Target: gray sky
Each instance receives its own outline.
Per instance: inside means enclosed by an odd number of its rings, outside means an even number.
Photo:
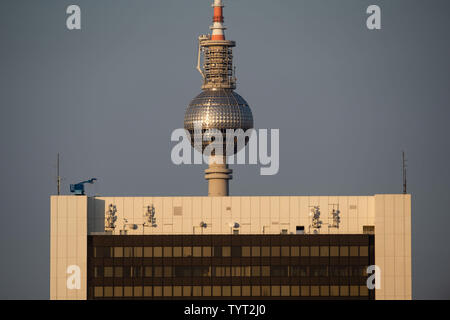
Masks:
[[[447,246],[450,200],[449,139],[450,101],[450,42],[448,22],[449,1],[283,0],[228,0],[225,7],[226,36],[238,42],[235,51],[239,92],[252,108],[256,128],[280,128],[280,170],[277,176],[259,176],[259,166],[233,166],[234,178],[230,186],[232,195],[366,195],[401,192],[401,150],[405,148],[409,160],[408,186],[412,196],[413,298],[450,298],[450,251]],[[0,298],[49,298],[49,195],[56,193],[55,178],[56,153],[60,151],[64,193],[68,193],[69,184],[93,177],[100,180],[87,191],[104,195],[206,195],[207,187],[203,174],[204,166],[174,166],[170,160],[172,129],[182,127],[185,107],[200,92],[201,78],[195,69],[197,36],[208,32],[212,14],[209,0],[49,1],[3,0],[0,5],[0,187],[2,226],[0,237]],[[370,31],[365,27],[366,9],[371,4],[379,4],[382,10],[382,31]],[[82,9],[82,31],[66,30],[66,6],[75,3]]]

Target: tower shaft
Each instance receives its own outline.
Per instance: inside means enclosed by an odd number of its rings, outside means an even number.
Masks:
[[[226,158],[222,156],[220,159],[212,155],[209,160],[209,168],[205,170],[205,179],[208,180],[208,196],[229,196],[229,180],[232,179],[232,170],[228,168],[228,166],[226,163]],[[220,161],[220,163],[217,162]]]

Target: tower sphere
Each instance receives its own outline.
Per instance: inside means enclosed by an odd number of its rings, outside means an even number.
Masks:
[[[223,153],[229,155],[238,151],[237,141],[234,141],[234,146],[232,150],[226,148],[226,129],[241,129],[245,132],[248,129],[253,128],[253,118],[251,110],[247,102],[238,94],[232,90],[219,88],[214,90],[205,90],[194,98],[189,104],[184,117],[184,128],[191,134],[191,142],[194,147],[194,133],[195,125],[200,126],[202,131],[201,142],[202,150],[197,150],[202,152],[207,145],[211,143],[211,136],[214,134],[213,129],[219,130],[223,136]]]

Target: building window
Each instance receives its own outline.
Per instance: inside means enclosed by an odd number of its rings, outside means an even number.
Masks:
[[[271,287],[271,295],[274,296],[280,296],[280,286],[276,285],[275,285]]]
[[[214,257],[222,257],[222,247],[217,246],[213,248],[213,253]]]
[[[94,247],[94,257],[99,258],[109,258],[111,257],[111,253],[112,249],[111,247]]]
[[[114,257],[119,258],[123,257],[123,248],[121,247],[114,247]]]
[[[143,292],[142,287],[143,286],[136,286],[138,287],[134,287],[134,296],[137,297],[142,297]]]
[[[339,267],[340,271],[340,276],[342,277],[346,277],[350,275],[349,267],[347,266],[341,266]]]
[[[310,296],[310,287],[308,286],[301,286],[301,296]]]
[[[140,266],[133,266],[131,269],[132,274],[130,275],[133,277],[138,278],[142,277],[142,267]]]
[[[212,296],[211,295],[211,286],[203,286],[203,296],[208,297]]]
[[[231,255],[231,247],[227,246],[223,246],[225,247],[222,247],[222,253],[223,257],[230,257]]]
[[[174,297],[178,297],[182,296],[182,286],[174,286],[173,289],[173,295]]]
[[[152,257],[152,247],[144,247],[144,257]]]
[[[364,286],[360,286],[360,296],[368,296],[369,294],[369,293],[368,289],[366,285],[362,285]]]
[[[154,286],[153,289],[153,296],[156,297],[161,297],[162,295],[162,287],[160,286]]]
[[[280,255],[280,247],[278,246],[275,246],[271,247],[271,255],[274,257],[279,257]]]
[[[287,277],[288,275],[288,267],[286,266],[271,266],[271,276],[274,277]]]
[[[202,251],[202,247],[195,246],[194,248],[193,246],[193,257],[201,257],[202,255],[201,256]]]
[[[159,266],[154,266],[153,269],[154,274],[152,275],[155,277],[162,277],[163,275],[163,267]]]
[[[330,295],[334,297],[339,296],[339,286],[331,286],[330,289]]]
[[[142,257],[143,255],[143,248],[141,247],[134,247],[134,257]]]
[[[251,266],[243,266],[242,269],[242,276],[249,277],[251,276]]]
[[[144,286],[144,297],[152,297],[152,287],[148,286]]]
[[[192,296],[197,297],[201,296],[201,291],[202,287],[200,286],[193,286],[192,289]]]
[[[163,295],[166,297],[171,297],[172,295],[172,286],[164,286],[163,289]]]
[[[132,247],[124,247],[123,256],[126,257],[132,257],[133,249]]]
[[[127,297],[132,297],[133,295],[133,287],[129,286],[125,286],[127,287],[124,287],[124,296]]]
[[[176,257],[181,257],[182,255],[182,247],[174,247],[173,250],[173,256]]]
[[[162,257],[162,247],[154,247],[153,250],[153,256],[156,257]]]
[[[119,266],[115,266],[117,267],[114,267],[114,276],[117,277],[121,277],[119,278],[123,277],[123,267]]]
[[[329,293],[329,286],[320,286],[320,295],[323,296],[327,296],[331,295]]]
[[[284,247],[281,247],[281,256],[285,257],[289,257],[290,255],[290,247],[286,246],[282,246]]]
[[[113,287],[111,286],[107,286],[105,287],[104,288],[104,297],[112,297],[113,295]]]
[[[351,246],[350,249],[350,256],[355,257],[359,255],[359,247],[357,246]]]
[[[103,297],[103,287],[100,286],[96,286],[94,289],[94,297]]]
[[[172,247],[164,247],[163,253],[164,255],[164,257],[172,257]]]
[[[304,277],[309,276],[309,266],[290,266],[290,276],[297,277]]]
[[[238,246],[235,246],[231,247],[231,256],[234,257],[241,257],[242,255],[242,247]]]
[[[216,277],[223,277],[224,275],[224,271],[223,267],[215,267],[213,270],[215,278]]]
[[[317,246],[312,246],[310,249],[310,255],[315,257],[319,256],[319,247]]]
[[[291,248],[291,256],[295,257],[299,256],[299,247],[295,246],[294,246],[292,247]]]
[[[94,276],[95,278],[99,278],[103,277],[103,271],[104,271],[103,267],[94,267]]]
[[[203,286],[203,297],[210,297],[211,295],[211,286]]]
[[[359,286],[353,286],[355,285],[351,286],[350,287],[350,296],[358,296],[359,294]]]
[[[310,292],[311,296],[316,297],[320,295],[319,286],[311,286],[311,294]]]
[[[255,247],[251,247],[252,255],[252,257],[259,257],[260,255],[260,247],[258,246],[253,246]]]
[[[349,255],[349,251],[347,246],[341,246],[340,249],[340,256],[347,256]]]
[[[131,267],[129,266],[124,266],[123,268],[123,272],[122,277],[129,278],[131,277]]]
[[[239,286],[232,286],[232,296],[241,296],[241,287]]]
[[[264,257],[269,257],[270,255],[270,247],[265,246],[261,248],[261,256]]]
[[[183,257],[192,257],[192,247],[183,247]]]
[[[368,251],[368,246],[360,246],[359,251],[360,256],[367,257],[369,252]]]
[[[349,296],[349,286],[340,286],[340,296]]]
[[[271,287],[269,286],[261,286],[261,296],[270,296]]]
[[[250,257],[251,255],[251,251],[250,247],[244,246],[246,247],[242,247],[242,256],[245,257]]]
[[[203,248],[203,257],[211,257],[212,255],[212,248],[208,246],[204,247]]]
[[[221,295],[221,287],[219,286],[213,286],[212,291],[212,295],[216,297],[220,297]]]
[[[298,286],[291,286],[291,296],[300,296],[300,287]]]
[[[174,269],[174,276],[177,277],[191,277],[191,269],[190,267],[180,266],[175,266]]]
[[[337,246],[331,246],[330,249],[330,256],[335,257],[339,256],[339,247]]]
[[[329,247],[327,246],[321,246],[320,249],[320,256],[326,257],[329,256]]]
[[[192,296],[192,287],[190,286],[183,286],[183,296],[188,297]]]
[[[259,277],[261,274],[261,267],[259,266],[251,266],[251,276],[255,277]]]
[[[252,296],[260,296],[261,287],[259,286],[252,286]]]
[[[301,247],[300,250],[301,256],[305,257],[309,256],[309,247]]]
[[[113,267],[104,267],[104,277],[113,277]]]
[[[164,277],[172,277],[172,267],[170,266],[165,266],[164,269]]]
[[[231,296],[231,286],[223,286],[222,289],[222,296]]]

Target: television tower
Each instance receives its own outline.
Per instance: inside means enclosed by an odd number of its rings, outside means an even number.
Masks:
[[[202,92],[191,101],[186,111],[184,121],[184,128],[190,133],[192,146],[202,153],[208,145],[214,142],[214,133],[221,132],[223,136],[222,154],[214,153],[209,157],[209,168],[205,170],[205,178],[208,182],[208,196],[229,196],[229,185],[228,180],[232,179],[231,171],[226,163],[226,156],[237,153],[236,138],[231,145],[226,142],[225,135],[227,129],[240,129],[244,131],[253,128],[253,118],[251,110],[247,102],[238,94],[234,91],[236,84],[235,71],[233,67],[233,59],[232,48],[236,45],[234,41],[225,39],[222,0],[214,0],[213,6],[214,10],[213,24],[210,28],[211,34],[198,36],[198,58],[197,69],[203,77]],[[195,143],[194,134],[196,128],[200,128],[196,139],[200,140]]]

